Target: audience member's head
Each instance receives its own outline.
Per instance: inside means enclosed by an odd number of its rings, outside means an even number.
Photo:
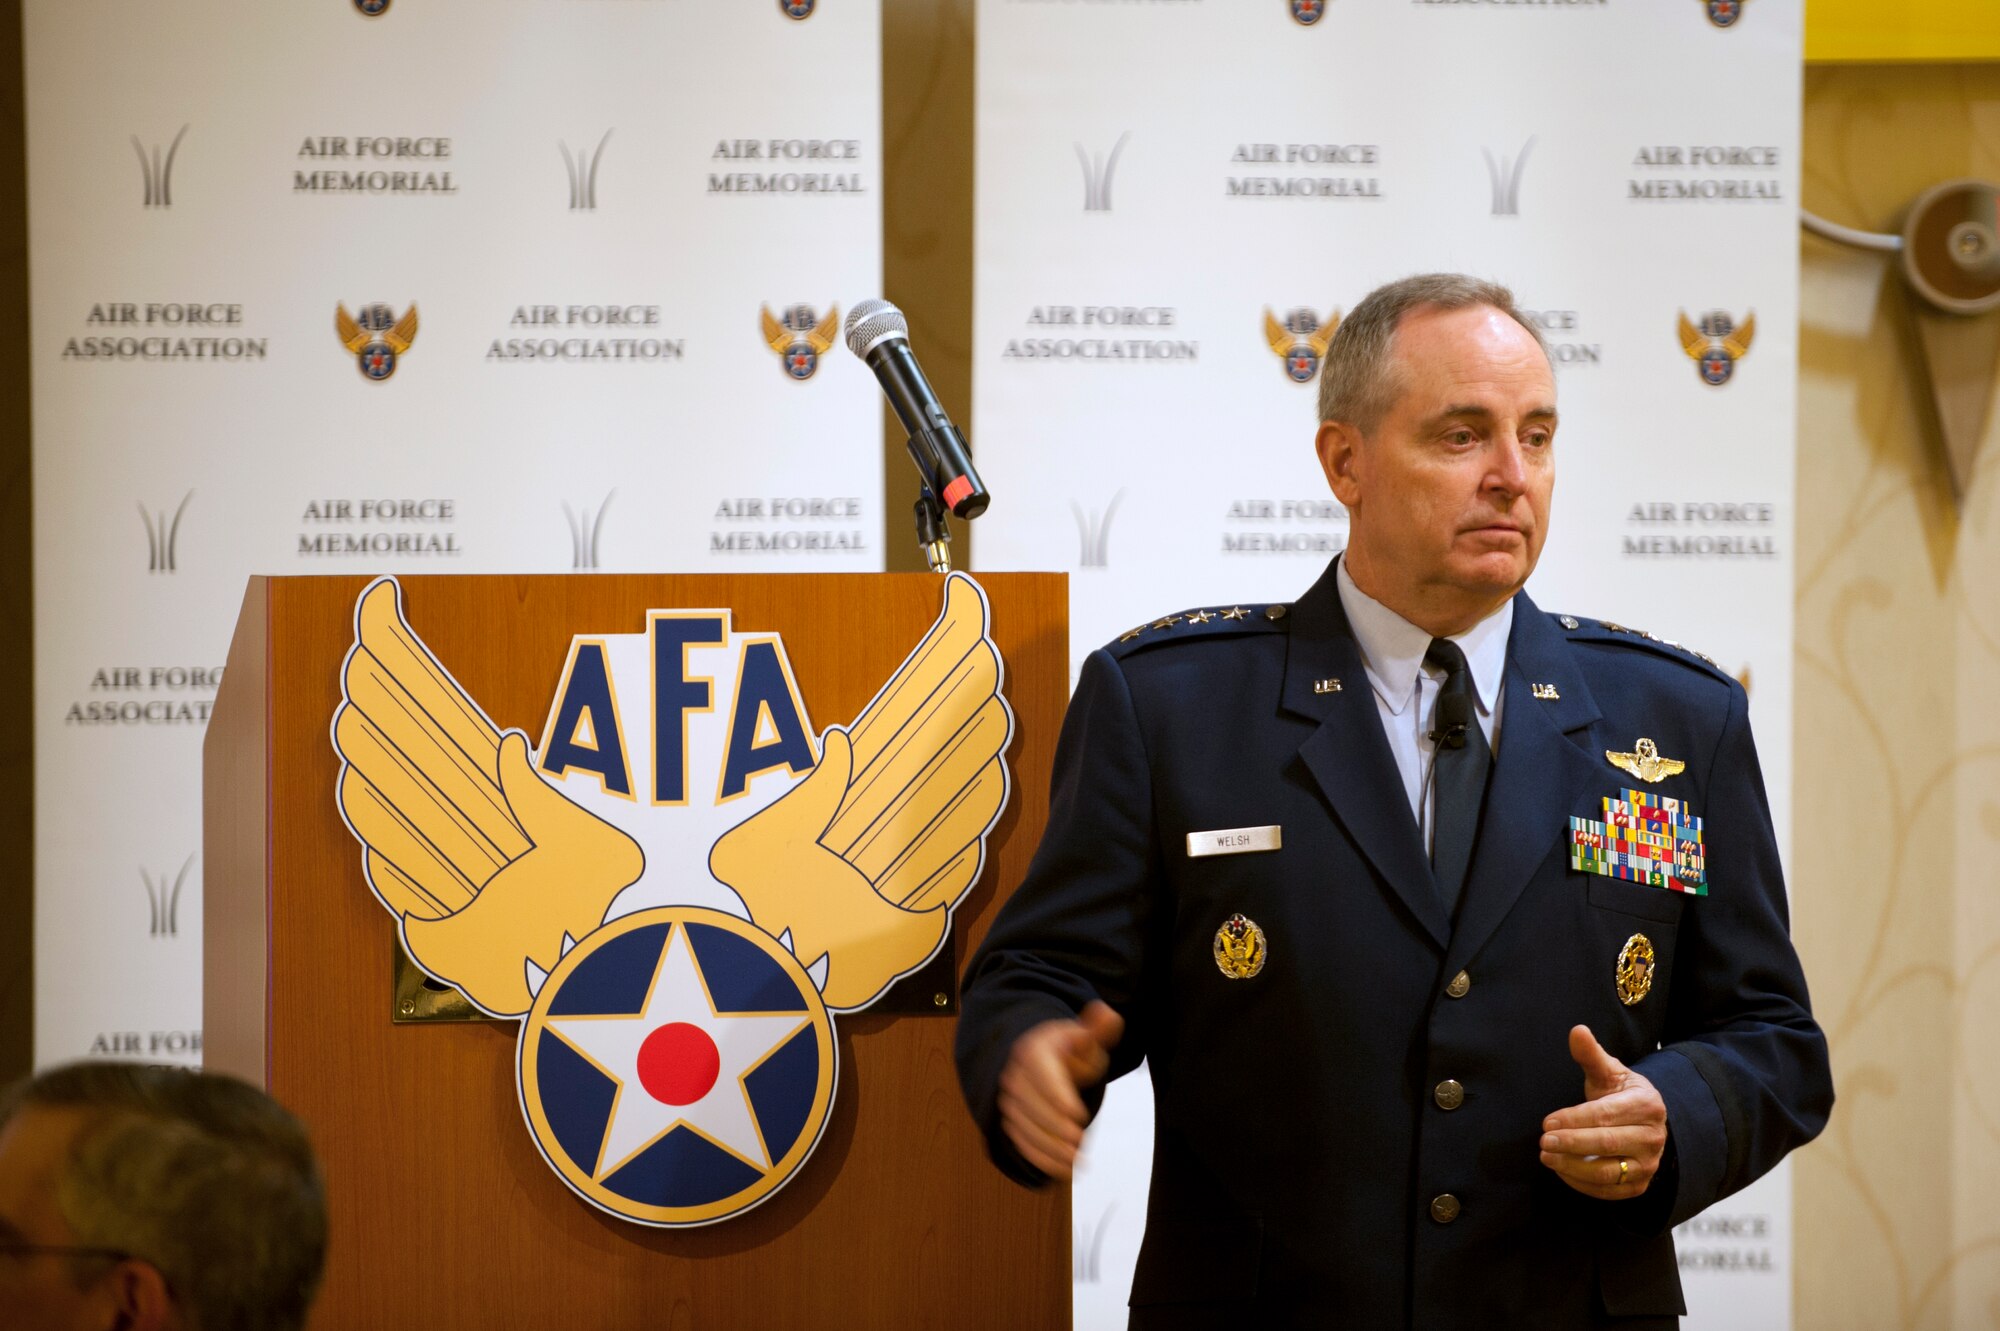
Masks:
[[[326,1240],[325,1203],[309,1140],[294,1117],[254,1087],[226,1076],[132,1064],[94,1062],[61,1066],[13,1086],[0,1101],[0,1322],[41,1331],[161,1331],[290,1331],[301,1326],[320,1278]]]

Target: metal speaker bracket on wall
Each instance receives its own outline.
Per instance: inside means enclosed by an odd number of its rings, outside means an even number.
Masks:
[[[1898,254],[1955,498],[1962,502],[1988,418],[1996,364],[2000,364],[2000,185],[1967,179],[1943,182],[1921,193],[1909,206],[1901,234],[1874,233],[1846,227],[1801,211],[1804,228],[1837,243]]]

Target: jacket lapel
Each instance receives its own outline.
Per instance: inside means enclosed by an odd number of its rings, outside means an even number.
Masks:
[[[1447,968],[1468,963],[1496,930],[1566,832],[1568,813],[1591,782],[1602,778],[1603,759],[1589,752],[1584,732],[1601,715],[1560,631],[1523,593],[1517,596],[1509,642],[1499,746],[1483,809],[1479,836],[1447,958]],[[1553,686],[1559,698],[1536,698],[1535,685]]]
[[[1294,608],[1281,702],[1287,711],[1318,722],[1318,729],[1301,745],[1300,756],[1347,833],[1442,950],[1451,936],[1451,926],[1438,893],[1357,646],[1340,601],[1333,563],[1326,572]],[[1328,679],[1341,681],[1338,692],[1318,692],[1315,687]]]

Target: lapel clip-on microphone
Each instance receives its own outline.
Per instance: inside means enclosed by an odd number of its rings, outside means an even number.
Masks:
[[[1473,722],[1472,699],[1469,694],[1440,694],[1434,714],[1434,728],[1427,737],[1438,747],[1451,749],[1461,749],[1466,744],[1470,726]]]

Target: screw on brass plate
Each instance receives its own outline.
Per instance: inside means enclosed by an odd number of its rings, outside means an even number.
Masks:
[[[934,994],[933,1001],[935,1006],[941,1008],[948,1006],[949,1002],[949,996],[943,992],[938,992]]]
[[[406,1016],[414,1014],[416,1007],[414,1000],[406,998],[400,1001],[398,1007],[400,1013]]]

